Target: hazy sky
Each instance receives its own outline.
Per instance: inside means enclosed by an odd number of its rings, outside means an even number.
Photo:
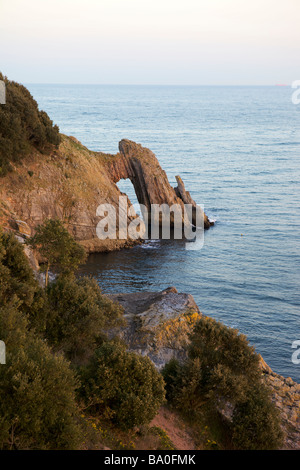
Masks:
[[[0,0],[0,70],[10,78],[25,83],[100,83],[123,84],[187,84],[204,85],[265,84],[288,83],[300,78],[300,0]]]

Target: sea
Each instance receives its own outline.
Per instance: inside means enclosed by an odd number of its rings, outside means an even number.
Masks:
[[[292,362],[293,343],[300,340],[300,213],[300,104],[293,104],[292,95],[295,90],[287,86],[252,87],[242,86],[217,87],[202,86],[32,85],[27,86],[41,108],[47,112],[63,133],[74,136],[91,150],[118,153],[118,142],[125,137],[153,150],[167,175],[172,186],[176,185],[175,176],[180,175],[191,194],[216,224],[205,233],[204,247],[200,250],[187,250],[184,242],[179,240],[151,240],[140,246],[106,254],[92,254],[80,272],[95,276],[104,293],[155,291],[174,286],[180,291],[192,294],[204,315],[208,315],[248,336],[250,342],[275,372],[300,382],[300,364]],[[133,187],[129,180],[122,180],[117,186],[127,193],[132,203],[137,203]]]

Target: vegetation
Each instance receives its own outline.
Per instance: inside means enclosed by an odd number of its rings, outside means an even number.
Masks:
[[[55,270],[64,274],[74,272],[85,259],[85,251],[83,247],[77,243],[65,228],[59,219],[48,219],[42,225],[38,226],[35,235],[27,240],[27,244],[34,249],[39,251],[39,253],[45,262],[45,286],[48,287],[49,273],[50,268]]]
[[[21,245],[16,240],[13,235],[0,233],[0,338],[6,343],[6,365],[0,367],[0,448],[5,449],[33,448],[48,449],[54,448],[58,449],[73,448],[78,446],[79,432],[77,421],[77,407],[75,398],[76,378],[63,356],[55,356],[42,338],[35,334],[30,327],[29,310],[43,308],[42,295],[37,302],[38,286],[28,264]]]
[[[96,348],[97,344],[107,329],[116,327],[123,323],[123,311],[121,307],[102,295],[96,280],[88,277],[77,278],[72,274],[65,276],[60,276],[49,286],[47,291],[49,306],[49,311],[46,321],[46,335],[49,342],[55,349],[62,350],[68,358],[74,362],[90,356]]]
[[[282,433],[279,424],[279,418],[274,406],[271,401],[268,390],[264,387],[258,385],[250,387],[246,400],[238,402],[234,410],[232,426],[233,434],[233,443],[236,448],[245,450],[276,449],[280,446],[282,439]]]
[[[110,434],[116,436],[121,428],[127,430],[151,421],[164,399],[165,394],[163,377],[157,372],[150,360],[129,352],[123,344],[115,340],[108,340],[105,332],[115,330],[123,323],[122,309],[102,295],[96,281],[87,277],[76,278],[71,271],[77,266],[76,249],[66,254],[62,258],[58,256],[59,275],[44,289],[40,287],[30,267],[22,246],[13,234],[0,232],[0,337],[6,344],[6,365],[0,368],[0,449],[50,449],[97,448],[105,433],[99,431],[100,427],[90,429],[91,419],[104,421],[104,428],[114,427]],[[58,253],[56,239],[51,246],[48,238],[47,247],[49,253]],[[98,443],[90,436],[92,431],[97,431]],[[41,226],[36,233],[43,233]],[[72,260],[69,266],[65,259]],[[117,447],[125,446],[120,442]]]
[[[225,416],[229,417],[229,431],[232,436],[232,444],[235,448],[274,449],[280,445],[282,436],[280,429],[279,417],[271,400],[268,391],[262,382],[258,356],[248,343],[246,337],[216,321],[206,317],[201,317],[192,332],[188,358],[184,364],[180,364],[175,360],[170,361],[163,370],[163,375],[166,382],[167,396],[168,400],[195,423],[203,420],[203,414],[210,415],[219,416],[221,426]]]
[[[41,324],[42,314],[45,307],[46,299],[44,291],[39,285],[29,264],[28,260],[20,243],[12,234],[6,234],[2,233],[0,228],[0,306],[9,303],[13,297],[19,302],[18,308],[22,313],[27,314],[30,319],[30,323],[34,324],[38,315],[37,325]]]
[[[82,381],[81,394],[90,410],[95,413],[105,413],[113,422],[126,429],[130,429],[149,422],[153,419],[163,402],[165,397],[164,382],[162,377],[149,359],[128,351],[124,345],[118,341],[104,342],[96,352],[88,367],[84,368],[82,372]]]
[[[60,142],[59,128],[53,123],[45,112],[38,109],[38,105],[29,92],[25,87],[15,82],[9,80],[0,73],[0,80],[4,81],[6,86],[6,105],[0,105],[0,177],[12,170],[12,164],[20,162],[21,160],[33,147],[42,151],[48,146],[58,146]]]

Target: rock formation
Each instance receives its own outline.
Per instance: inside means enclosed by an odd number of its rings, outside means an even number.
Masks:
[[[130,179],[134,187],[138,201],[146,207],[149,215],[149,222],[151,221],[151,204],[166,204],[170,207],[174,204],[178,204],[183,208],[184,203],[193,205],[193,217],[191,222],[196,226],[196,211],[198,211],[204,219],[204,228],[208,229],[213,224],[203,212],[185,189],[182,179],[178,176],[176,177],[178,185],[175,189],[171,187],[165,172],[161,167],[154,153],[138,144],[129,140],[122,140],[119,144],[120,153],[107,162],[110,174],[115,184],[121,179]]]
[[[173,356],[180,360],[186,356],[186,347],[188,343],[188,336],[191,332],[195,323],[199,317],[200,311],[191,294],[182,294],[177,292],[176,288],[172,287],[160,292],[145,292],[130,294],[118,294],[108,296],[113,300],[120,303],[124,308],[127,325],[122,331],[121,336],[128,345],[130,349],[142,355],[147,355],[160,370],[167,363]]]
[[[36,149],[6,176],[0,179],[0,226],[13,230],[25,237],[33,233],[36,226],[40,224],[47,218],[58,218],[64,221],[72,235],[85,246],[88,252],[109,251],[133,245],[141,241],[132,239],[101,240],[97,237],[96,228],[100,218],[96,214],[97,208],[100,204],[109,203],[118,210],[119,198],[122,194],[115,183],[124,178],[129,178],[133,183],[139,202],[143,204],[150,210],[151,204],[178,204],[191,203],[194,210],[201,210],[186,191],[179,176],[177,189],[171,187],[166,176],[154,154],[140,145],[127,140],[122,140],[119,145],[120,153],[113,155],[90,151],[74,138],[62,135],[62,141],[58,149],[54,149],[48,154],[42,154]],[[205,228],[209,228],[211,224],[203,212]],[[126,217],[128,225],[135,215]]]

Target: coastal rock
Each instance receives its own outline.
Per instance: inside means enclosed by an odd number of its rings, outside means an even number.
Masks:
[[[170,359],[174,357],[182,361],[186,356],[186,348],[189,342],[188,337],[201,313],[192,296],[188,294],[178,293],[174,286],[159,292],[146,292],[130,294],[117,294],[108,296],[113,300],[119,302],[124,308],[127,325],[122,331],[121,336],[127,344],[130,350],[134,351],[151,359],[158,369],[161,369]]]
[[[128,178],[132,181],[139,201],[150,209],[151,204],[179,204],[183,206],[185,200],[189,200],[196,208],[196,204],[185,190],[181,179],[177,193],[170,185],[165,172],[152,152],[133,142],[124,139],[119,143],[120,153],[113,155],[90,151],[75,138],[62,135],[62,141],[58,149],[54,149],[48,154],[41,154],[37,149],[32,149],[32,153],[24,158],[21,165],[15,166],[14,171],[1,178],[0,197],[0,225],[6,229],[14,230],[18,234],[27,236],[33,234],[37,225],[41,224],[46,218],[58,218],[63,221],[70,232],[89,252],[111,251],[141,243],[141,238],[137,240],[124,237],[102,240],[97,237],[96,228],[100,218],[96,213],[98,206],[106,203],[110,204],[116,209],[118,234],[118,217],[119,197],[124,195],[115,184],[121,179]],[[203,212],[205,229],[212,225]],[[137,215],[126,215],[128,225]],[[132,205],[127,197],[128,206]]]
[[[130,179],[134,187],[138,201],[147,208],[149,218],[148,221],[151,222],[151,204],[166,204],[170,207],[174,204],[180,205],[183,213],[184,204],[191,204],[193,208],[192,223],[196,226],[196,212],[199,211],[199,216],[198,221],[202,221],[203,217],[204,228],[208,229],[213,224],[196,203],[185,189],[182,179],[178,176],[176,177],[178,186],[175,188],[171,187],[165,172],[161,167],[156,157],[152,151],[136,143],[129,140],[123,139],[119,144],[120,153],[113,158],[107,161],[109,172],[115,184],[121,179]],[[172,221],[174,222],[174,215]]]
[[[293,381],[290,377],[286,378],[273,372],[271,368],[267,365],[261,357],[261,366],[263,375],[263,379],[272,392],[272,399],[281,414],[282,427],[285,437],[285,449],[300,449],[300,384]]]

